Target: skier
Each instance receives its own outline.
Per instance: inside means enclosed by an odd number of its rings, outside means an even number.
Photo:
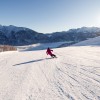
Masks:
[[[56,55],[52,54],[53,50],[52,50],[48,47],[46,52],[47,54],[48,55],[49,55],[53,58],[57,58]]]

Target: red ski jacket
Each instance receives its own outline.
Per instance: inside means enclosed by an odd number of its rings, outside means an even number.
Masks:
[[[54,50],[49,49],[48,48],[46,52],[48,56],[48,54],[51,55],[52,55],[52,51]]]

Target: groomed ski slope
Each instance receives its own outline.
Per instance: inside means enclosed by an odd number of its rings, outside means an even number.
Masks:
[[[46,55],[45,50],[33,51],[17,52],[19,51],[0,53],[0,100],[100,100],[100,47],[88,46],[79,46],[75,47],[70,47],[53,49],[58,58],[52,59],[48,56]]]

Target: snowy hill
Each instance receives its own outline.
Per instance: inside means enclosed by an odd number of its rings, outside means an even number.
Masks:
[[[97,37],[83,41],[75,44],[72,46],[100,46],[100,36]]]
[[[59,46],[60,47],[75,46],[100,46],[100,36],[97,37],[88,39],[80,42],[69,45],[67,44],[69,43],[64,43]]]
[[[17,51],[0,53],[0,100],[100,100],[100,47],[80,46],[75,47],[74,45],[74,47],[70,47],[53,49],[54,54],[56,54],[58,58],[52,59],[48,56],[46,54],[46,50],[30,51],[19,52]]]

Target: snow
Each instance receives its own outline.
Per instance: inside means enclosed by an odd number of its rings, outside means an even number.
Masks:
[[[54,42],[52,43],[39,43],[31,45],[26,46],[28,45],[24,46],[16,46],[18,49],[18,51],[28,51],[37,50],[41,50],[45,49],[49,47],[52,48],[56,48],[66,43],[67,44],[71,42]]]
[[[72,45],[74,46],[89,46],[87,45],[92,46],[100,46],[100,36],[97,37],[93,38],[91,38],[89,39],[75,44]]]
[[[75,46],[71,47],[59,48],[53,49],[54,54],[56,54],[58,58],[53,59],[46,55],[46,50],[30,51],[19,52],[17,51],[0,53],[0,100],[100,100],[100,47],[98,46]]]

